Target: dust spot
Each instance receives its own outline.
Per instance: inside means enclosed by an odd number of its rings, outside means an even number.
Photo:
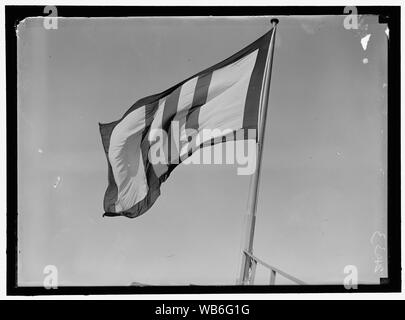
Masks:
[[[361,38],[361,44],[363,48],[363,50],[366,50],[368,45],[369,40],[371,36],[371,34],[366,35],[365,37]]]
[[[56,179],[56,181],[53,186],[54,189],[55,187],[55,189],[59,186],[61,181],[61,177],[59,175]]]

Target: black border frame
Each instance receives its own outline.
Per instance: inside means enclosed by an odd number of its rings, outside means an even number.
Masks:
[[[17,47],[15,28],[22,19],[32,16],[45,16],[44,11],[45,6],[5,6],[6,60],[6,81],[7,157],[7,295],[46,295],[133,294],[197,294],[220,293],[224,294],[245,293],[338,293],[361,292],[401,292],[401,209],[400,176],[401,169],[400,156],[400,78],[400,29],[400,6],[356,6],[359,15],[368,14],[378,15],[380,22],[387,23],[389,30],[388,53],[388,122],[387,195],[387,222],[388,277],[376,285],[359,284],[357,290],[346,290],[343,285],[320,285],[288,286],[284,285],[266,286],[257,285],[253,286],[146,286],[142,287],[134,286],[60,287],[56,289],[46,289],[42,287],[19,287],[17,283],[17,217],[18,213],[17,182]],[[118,17],[141,16],[231,16],[267,15],[276,17],[286,15],[344,15],[344,7],[330,6],[326,7],[304,6],[291,7],[281,6],[274,7],[262,6],[249,7],[221,6],[214,7],[200,6],[196,7],[122,6],[57,6],[58,16],[71,17]]]

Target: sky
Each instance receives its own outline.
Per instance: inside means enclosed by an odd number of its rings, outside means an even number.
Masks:
[[[269,17],[212,17],[190,18],[173,17],[169,18],[59,18],[57,29],[45,29],[42,18],[29,18],[18,25],[18,281],[20,285],[43,285],[45,266],[57,267],[59,285],[128,285],[134,282],[157,285],[234,284],[239,275],[247,212],[250,177],[237,175],[237,165],[179,165],[161,188],[161,196],[147,213],[135,219],[103,217],[103,198],[107,183],[107,164],[97,124],[118,120],[137,99],[162,91],[198,72],[230,56],[268,31],[270,27]],[[374,233],[386,234],[387,40],[386,25],[378,23],[376,16],[363,16],[357,29],[344,29],[344,16],[280,16],[277,31],[271,82],[254,245],[254,255],[309,284],[343,284],[345,266],[356,266],[359,283],[379,283],[379,277],[387,277],[384,244],[373,240]],[[269,279],[268,270],[258,267],[255,284],[267,284]],[[376,251],[379,243],[383,270],[376,270]],[[371,34],[365,50],[360,40]],[[291,284],[281,277],[276,279],[277,284]]]

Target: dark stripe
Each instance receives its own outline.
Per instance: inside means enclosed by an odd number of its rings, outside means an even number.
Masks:
[[[269,45],[272,33],[272,31],[266,34],[266,39],[261,44],[257,56],[256,61],[250,80],[245,104],[243,122],[243,128],[257,128],[258,124],[258,116],[260,100],[260,95],[262,87],[263,81],[264,72]]]
[[[176,114],[177,112],[178,105],[181,88],[181,86],[177,88],[167,97],[167,99],[166,100],[162,118],[162,128],[167,131],[168,141],[168,153],[167,158],[169,164],[171,161],[171,149],[172,145],[171,136],[171,122]]]
[[[181,85],[180,87],[176,88],[171,94],[167,96],[164,108],[162,119],[162,127],[165,128],[169,128],[170,124],[170,122],[173,118],[177,112],[177,108],[181,89]]]
[[[186,122],[185,129],[190,129],[199,130],[199,122],[198,124],[200,110],[202,106],[206,103],[207,99],[208,92],[212,77],[212,70],[211,72],[201,75],[198,78],[192,104],[189,110],[186,118]],[[191,155],[195,150],[189,149],[187,157]],[[186,160],[184,156],[181,160],[182,161]],[[190,142],[190,146],[194,145]]]
[[[145,126],[144,130],[142,134],[142,140],[143,140],[149,136],[150,127],[154,119],[154,117],[159,105],[159,100],[156,101],[151,103],[145,106]]]
[[[206,103],[208,92],[209,87],[212,77],[212,72],[199,76],[197,82],[195,90],[192,104],[188,112],[186,120],[186,129],[192,128],[193,129],[198,130],[198,122],[200,107]]]
[[[154,118],[154,116],[158,108],[159,104],[159,100],[156,100],[156,101],[150,104],[146,105],[145,112],[145,128],[148,128],[151,124]],[[149,131],[148,129],[147,131]]]
[[[148,140],[149,143],[148,137],[150,131],[150,127],[154,119],[154,117],[159,105],[159,100],[156,101],[150,104],[146,105],[145,110],[145,127],[142,134],[142,143],[144,143],[144,140]],[[143,157],[144,163],[146,165],[147,158],[146,159],[147,155]]]

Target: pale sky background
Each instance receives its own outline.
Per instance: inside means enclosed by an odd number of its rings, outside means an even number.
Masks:
[[[192,75],[226,58],[255,40],[269,30],[269,17],[244,18],[137,18],[59,19],[57,30],[45,30],[42,18],[28,19],[18,26],[18,215],[19,285],[42,285],[45,265],[54,265],[58,268],[59,285],[127,285],[133,282],[161,285],[191,284],[234,284],[239,274],[250,177],[236,175],[237,165],[179,165],[161,188],[162,195],[148,212],[138,218],[102,218],[102,202],[107,183],[107,167],[97,123],[117,120],[138,99],[164,90]],[[370,240],[375,231],[386,233],[386,178],[387,42],[386,25],[378,24],[376,16],[364,17],[358,30],[345,30],[342,16],[280,16],[276,41],[254,247],[255,254],[260,258],[310,284],[343,284],[345,265],[356,265],[360,283],[379,283],[379,276],[387,276],[385,263],[383,273],[375,272],[375,246]],[[256,284],[265,284],[269,278],[267,270],[258,268]],[[366,51],[361,45],[360,39],[371,33]],[[280,278],[278,284],[289,283]]]

